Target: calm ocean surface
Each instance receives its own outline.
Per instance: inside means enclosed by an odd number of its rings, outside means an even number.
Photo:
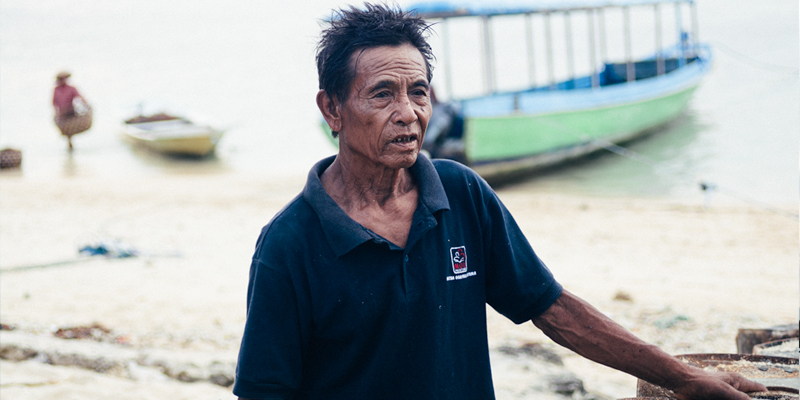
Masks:
[[[319,0],[289,3],[249,1],[113,1],[5,0],[0,3],[0,146],[21,148],[24,159],[22,173],[4,174],[8,179],[69,179],[74,176],[93,176],[116,179],[175,173],[211,174],[229,171],[302,177],[315,161],[335,151],[320,131],[314,97],[317,89],[314,50],[321,19],[346,2]],[[763,203],[794,210],[798,202],[798,158],[800,126],[800,86],[798,82],[798,1],[698,0],[699,40],[711,44],[715,59],[713,70],[696,92],[687,112],[663,131],[628,146],[647,160],[646,164],[610,153],[518,183],[515,190],[540,190],[585,195],[703,199],[696,182],[702,180],[720,188],[714,198]],[[200,161],[168,159],[130,148],[118,135],[121,121],[135,114],[141,104],[146,111],[166,111],[205,118],[229,129],[214,158]],[[71,81],[92,104],[95,112],[93,129],[74,138],[76,149],[71,156],[52,121],[51,97],[55,73],[63,69],[73,72]]]

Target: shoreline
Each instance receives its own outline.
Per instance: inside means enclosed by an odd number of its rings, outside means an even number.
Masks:
[[[59,328],[100,324],[127,338],[126,347],[169,353],[170,349],[217,356],[219,362],[234,362],[244,321],[245,295],[250,259],[260,228],[303,188],[304,176],[273,178],[256,175],[223,173],[210,175],[172,174],[120,181],[88,177],[40,179],[1,175],[3,195],[0,199],[0,269],[79,259],[78,247],[99,239],[117,239],[141,252],[138,257],[123,259],[93,258],[75,263],[15,272],[4,271],[0,280],[0,320],[32,336],[49,334]],[[762,328],[795,322],[798,315],[798,221],[746,205],[719,204],[704,211],[702,204],[658,199],[580,197],[502,187],[498,193],[539,255],[566,289],[579,295],[643,339],[676,354],[736,351],[735,335],[738,328]],[[86,398],[104,398],[121,393],[153,393],[154,398],[233,398],[228,389],[217,385],[212,392],[228,394],[202,397],[196,388],[210,383],[163,382],[146,390],[152,381],[106,376],[72,367],[57,367],[30,360],[19,363],[2,360],[4,398],[44,399],[59,389]],[[538,343],[559,355],[568,370],[582,379],[587,391],[608,398],[634,397],[636,379],[582,359],[554,345],[531,324],[517,326],[488,309],[489,342],[494,361],[499,347]],[[494,370],[498,399],[534,393],[519,365],[499,360]]]

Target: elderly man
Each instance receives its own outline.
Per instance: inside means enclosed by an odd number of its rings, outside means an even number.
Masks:
[[[518,324],[530,320],[556,342],[588,358],[673,390],[683,398],[749,399],[743,392],[766,389],[735,374],[711,373],[691,367],[635,337],[559,285],[534,252],[502,202],[478,175],[458,163],[418,156],[431,112],[431,50],[423,36],[428,26],[418,17],[382,6],[366,5],[364,10],[341,10],[321,39],[317,57],[320,87],[316,102],[334,135],[339,137],[339,153],[313,166],[303,192],[274,217],[261,233],[251,267],[247,318],[233,393],[243,399],[494,399],[487,342],[486,303]]]

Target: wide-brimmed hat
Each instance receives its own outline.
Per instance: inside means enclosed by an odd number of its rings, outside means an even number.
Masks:
[[[64,71],[60,72],[56,75],[57,80],[58,79],[65,79],[70,77],[72,75],[68,72]]]

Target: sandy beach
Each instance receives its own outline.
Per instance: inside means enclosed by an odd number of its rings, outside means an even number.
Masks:
[[[0,269],[0,317],[7,328],[0,333],[0,342],[6,350],[35,351],[36,356],[0,361],[0,387],[3,399],[234,399],[223,378],[232,374],[245,317],[245,297],[250,259],[260,228],[303,187],[304,175],[280,178],[245,173],[172,174],[121,180],[81,176],[56,179],[37,179],[6,172],[0,178]],[[566,288],[584,298],[636,334],[674,354],[736,352],[735,336],[738,328],[761,328],[798,322],[798,220],[736,202],[719,202],[704,210],[701,201],[678,203],[673,201],[614,198],[585,198],[517,190],[510,186],[498,191],[540,256]],[[634,397],[636,379],[584,360],[554,345],[531,324],[516,326],[490,310],[488,321],[498,399],[541,398],[536,371],[497,352],[500,347],[537,343],[561,356],[566,369],[582,380],[588,392],[602,398]],[[78,255],[79,247],[116,239],[139,253],[135,258],[112,258]],[[96,329],[94,339],[68,340],[54,336],[59,328],[97,325],[107,330]],[[71,354],[83,354],[82,362],[51,365]]]

